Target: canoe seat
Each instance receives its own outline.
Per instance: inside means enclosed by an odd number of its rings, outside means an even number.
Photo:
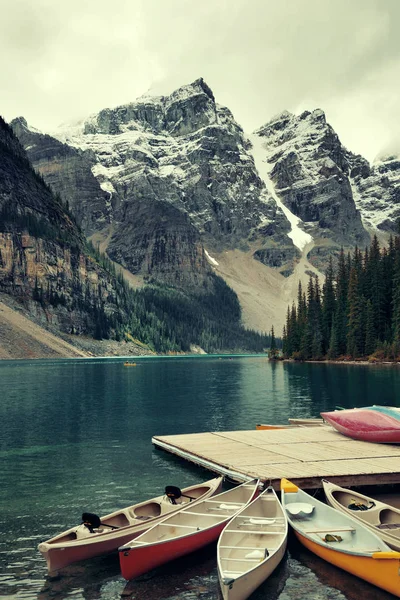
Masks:
[[[326,528],[316,528],[312,529],[304,530],[304,533],[309,533],[307,534],[316,533],[323,533],[330,534],[334,534],[338,532],[354,532],[357,530],[353,527],[340,527],[342,526],[336,527],[333,526],[328,529]]]
[[[221,504],[220,500],[206,499],[205,502],[208,503],[213,503],[218,504],[223,507],[235,507],[240,508],[244,505],[241,502],[239,506],[238,507],[238,503],[232,502],[225,502]]]
[[[157,502],[149,502],[137,507],[130,513],[133,518],[153,518],[159,516],[161,513],[161,505]]]
[[[262,550],[255,550],[245,555],[245,559],[253,559],[264,560],[269,554],[269,553],[266,547]]]
[[[262,525],[273,524],[277,521],[276,520],[275,518],[250,518],[248,522],[249,524],[256,525]]]
[[[234,582],[235,579],[239,577],[244,573],[242,572],[228,571],[224,570],[224,576],[230,576],[228,577],[224,577],[223,580],[223,584],[225,585],[229,585]]]
[[[231,533],[242,533],[258,535],[271,535],[275,536],[282,532],[272,531],[262,531],[254,530],[256,529],[250,530],[242,529],[239,524],[238,529],[233,529],[227,528],[227,531]]]
[[[397,529],[400,528],[400,523],[384,523],[376,526],[378,527],[376,528],[383,530]]]
[[[233,546],[234,545],[220,545],[219,548],[222,549],[231,549],[250,550],[260,550],[260,548],[259,547],[245,546],[238,547],[237,545]],[[274,551],[277,549],[275,548],[271,550]]]
[[[287,505],[285,507],[288,513],[294,516],[308,515],[312,513],[314,510],[314,506],[311,504],[300,502],[296,503],[291,503]]]
[[[221,561],[246,562],[255,562],[259,563],[260,562],[266,558],[267,557],[263,555],[259,557],[253,557],[249,558],[245,557],[239,557],[235,558],[229,557],[223,557],[222,556]]]

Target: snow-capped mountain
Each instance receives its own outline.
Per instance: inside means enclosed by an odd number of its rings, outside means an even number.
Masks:
[[[107,251],[110,256],[132,272],[165,276],[178,268],[182,273],[182,264],[174,262],[177,256],[173,248],[185,237],[195,244],[197,238],[212,251],[224,248],[233,248],[245,240],[259,239],[259,245],[268,244],[270,235],[280,236],[280,257],[272,260],[280,266],[296,254],[292,241],[285,236],[291,227],[282,211],[268,193],[256,170],[249,150],[251,145],[229,110],[216,104],[213,94],[203,80],[199,80],[167,97],[143,98],[130,105],[104,110],[70,131],[61,131],[50,136],[44,136],[30,130],[22,119],[13,122],[13,126],[34,165],[57,192],[68,200],[88,236],[100,231],[108,238]],[[193,256],[188,267],[193,270],[195,260]]]
[[[380,157],[371,165],[365,159],[360,156],[349,155],[349,162],[351,166],[350,179],[352,186],[354,200],[362,216],[364,226],[373,231],[380,231],[399,234],[399,229],[398,225],[400,217],[400,156],[392,154]]]
[[[307,111],[298,116],[284,112],[250,135],[245,134],[228,109],[216,103],[213,92],[201,78],[167,96],[145,96],[128,105],[105,109],[83,122],[46,135],[29,127],[23,118],[16,119],[12,125],[33,164],[49,184],[70,206],[86,234],[99,242],[111,258],[134,274],[149,275],[177,286],[198,286],[209,268],[217,269],[238,293],[243,307],[247,301],[246,294],[252,284],[248,278],[251,271],[259,296],[269,286],[270,298],[277,288],[282,290],[265,309],[266,317],[259,326],[250,320],[248,325],[265,330],[278,319],[280,325],[299,279],[309,272],[323,271],[329,255],[336,255],[342,246],[348,249],[368,245],[371,231],[396,232],[397,209],[391,205],[399,198],[399,160],[394,158],[372,167],[364,160],[345,149],[321,110]],[[240,275],[233,267],[240,263],[238,252],[247,259]],[[253,274],[254,258],[258,260],[257,274]],[[265,288],[256,286],[265,279]]]

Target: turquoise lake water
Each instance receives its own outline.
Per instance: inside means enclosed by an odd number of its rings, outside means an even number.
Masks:
[[[207,357],[137,358],[135,367],[123,367],[123,358],[29,361],[0,361],[0,598],[77,599],[118,599],[123,594],[142,600],[220,600],[214,546],[166,566],[127,585],[120,575],[117,556],[104,557],[70,566],[55,580],[48,580],[45,562],[36,548],[38,543],[78,523],[84,511],[104,514],[162,493],[168,483],[182,487],[211,478],[212,474],[153,447],[151,436],[210,431],[253,429],[259,422],[284,423],[290,417],[313,417],[325,410],[374,404],[400,406],[400,367],[381,366],[269,363],[265,356]],[[325,598],[337,600],[387,600],[393,597],[327,564],[300,547],[291,538],[287,557],[273,576],[252,596],[252,600],[315,600]]]

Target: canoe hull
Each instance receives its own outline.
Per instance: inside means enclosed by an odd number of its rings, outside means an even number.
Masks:
[[[308,549],[324,560],[380,588],[400,597],[400,553],[393,550],[374,532],[352,516],[339,511],[311,496],[286,479],[281,479],[282,503],[286,511],[290,525],[299,541]]]
[[[232,586],[226,585],[221,579],[221,577],[219,573],[220,588],[222,593],[223,600],[245,600],[259,587],[266,581],[281,562],[285,554],[287,543],[287,540],[275,554],[265,563],[257,568],[257,573],[248,573],[235,582]]]
[[[288,418],[289,424],[277,424],[279,425],[271,424],[256,424],[256,430],[265,430],[288,429],[292,429],[296,427],[319,427],[324,426],[324,422],[322,418],[318,419],[292,419]]]
[[[400,582],[399,578],[400,560],[397,558],[388,558],[380,559],[372,557],[351,555],[336,551],[336,550],[324,547],[312,541],[295,530],[295,534],[299,541],[308,549],[319,557],[336,566],[400,598]]]
[[[123,535],[115,536],[111,538],[102,540],[96,543],[81,545],[76,545],[72,547],[65,546],[63,547],[49,548],[45,550],[43,544],[39,544],[43,549],[40,550],[46,560],[48,571],[50,573],[55,573],[59,570],[73,563],[93,558],[99,556],[116,552],[119,546],[140,535],[149,527],[144,525],[139,529],[132,530],[132,528]]]
[[[373,406],[364,408],[341,410],[321,413],[322,418],[338,431],[349,438],[365,441],[381,443],[400,443],[400,410],[395,408]]]
[[[237,487],[199,502],[194,507],[188,506],[178,512],[167,517],[143,534],[119,549],[120,564],[122,576],[129,581],[146,572],[199,549],[217,540],[224,527],[241,508],[249,504],[259,493],[259,480],[253,480]]]
[[[334,508],[358,520],[373,531],[387,544],[393,549],[400,552],[400,509],[394,507],[349,489],[343,488],[323,479],[323,486],[328,504]],[[367,510],[352,510],[347,507],[355,502],[359,502],[365,506]]]
[[[224,527],[225,523],[214,528],[187,536],[171,540],[158,544],[145,547],[130,548],[120,552],[120,564],[122,576],[127,580],[133,579],[172,560],[176,559],[200,549],[209,544],[216,541],[221,532]]]
[[[73,563],[114,552],[121,546],[140,535],[172,513],[177,512],[188,505],[189,500],[185,497],[185,503],[173,505],[164,495],[138,504],[104,516],[101,520],[117,523],[119,518],[124,525],[112,530],[106,529],[101,533],[89,534],[87,531],[83,538],[78,538],[76,532],[77,528],[73,528],[38,545],[39,549],[46,561],[49,574],[54,574],[59,570]],[[222,478],[216,478],[207,482],[186,488],[183,492],[196,494],[201,492],[201,495],[190,502],[193,507],[196,503],[219,492],[222,484]],[[160,515],[142,520],[138,517],[133,517],[137,513],[142,514],[148,510],[155,510],[160,511]]]
[[[324,422],[322,418],[289,418],[288,420],[290,424],[296,425],[311,426],[319,426],[324,424]]]
[[[275,492],[272,487],[268,487],[254,500],[240,511],[228,522],[219,538],[217,550],[218,574],[221,591],[224,600],[245,600],[268,578],[282,560],[287,546],[288,520]]]

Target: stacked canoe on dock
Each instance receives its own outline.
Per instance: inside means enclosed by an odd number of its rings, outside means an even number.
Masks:
[[[321,415],[326,422],[342,434],[348,437],[359,440],[371,442],[386,443],[400,443],[400,408],[374,405],[369,407],[347,409],[321,413]]]

